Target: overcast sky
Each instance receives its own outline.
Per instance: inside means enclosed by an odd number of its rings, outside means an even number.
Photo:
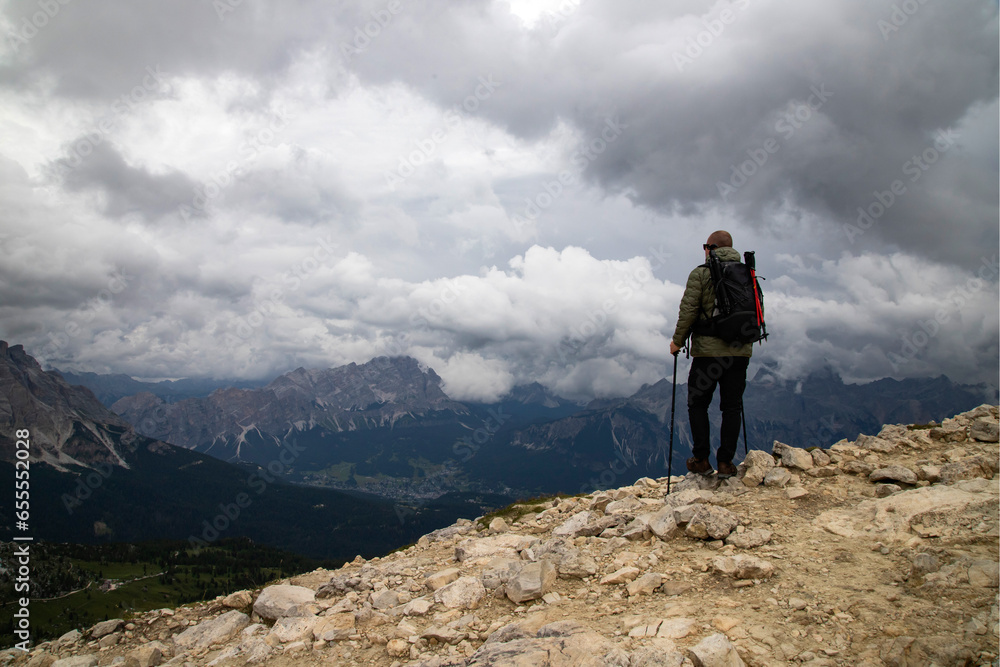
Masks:
[[[996,0],[671,1],[635,0],[283,0],[170,0],[19,0],[0,2],[0,334],[54,368],[158,377],[270,378],[299,366],[324,367],[406,353],[438,371],[454,399],[493,399],[514,385],[535,380],[574,398],[627,394],[672,372],[668,346],[686,276],[703,259],[702,242],[716,228],[731,230],[737,250],[756,250],[772,337],[753,356],[789,379],[828,365],[849,381],[945,375],[957,381],[996,383],[998,370],[998,10]]]

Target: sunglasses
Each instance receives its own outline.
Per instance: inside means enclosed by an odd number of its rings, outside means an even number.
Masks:
[[[714,244],[703,244],[703,249],[708,250],[716,249],[720,246],[718,246]]]

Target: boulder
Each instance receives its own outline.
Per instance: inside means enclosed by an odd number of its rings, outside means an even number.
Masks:
[[[684,655],[679,652],[673,642],[663,639],[655,639],[652,646],[638,648],[632,655],[629,665],[631,667],[682,667],[685,661]]]
[[[663,620],[660,624],[656,636],[660,638],[669,639],[681,639],[686,637],[696,630],[697,623],[693,618],[684,617]]]
[[[658,538],[662,540],[668,540],[679,534],[680,530],[676,521],[673,508],[669,506],[666,506],[648,517],[648,524],[650,532]]]
[[[129,653],[128,658],[134,659],[139,667],[158,667],[169,652],[166,646],[155,640],[136,649]]]
[[[297,617],[284,617],[277,620],[271,630],[271,634],[282,643],[290,643],[312,638],[315,626],[322,621],[319,617],[311,616],[301,616]]]
[[[647,595],[651,594],[662,585],[663,579],[662,575],[655,573],[647,573],[627,585],[626,589],[630,597],[634,597],[640,595]]]
[[[702,640],[688,651],[688,656],[695,667],[745,667],[745,663],[740,657],[735,647],[724,634],[717,633]]]
[[[893,482],[899,482],[911,485],[916,484],[918,480],[918,476],[911,470],[901,465],[893,465],[887,467],[876,469],[869,476],[869,480],[873,482],[882,482],[886,481]]]
[[[64,634],[54,641],[57,646],[62,646],[72,644],[80,640],[83,634],[78,630],[74,629]]]
[[[314,640],[330,642],[348,640],[355,632],[355,625],[356,621],[354,613],[339,613],[320,618],[313,627]]]
[[[998,491],[994,483],[981,479],[958,482],[954,485],[937,485],[908,490],[882,499],[862,501],[856,508],[831,510],[822,513],[814,520],[814,524],[831,533],[850,539],[865,536],[885,542],[906,542],[914,536],[946,538],[964,534],[970,522],[980,522],[985,517],[993,517],[994,526],[998,512]]]
[[[691,504],[689,505],[681,505],[673,508],[673,514],[675,521],[678,525],[685,525],[690,521],[693,516],[695,511],[699,505]]]
[[[486,589],[478,577],[467,576],[459,578],[455,581],[440,588],[434,594],[434,599],[449,609],[460,609],[467,610],[476,609],[486,596]]]
[[[505,533],[509,531],[509,527],[505,520],[500,517],[496,517],[490,522],[489,527],[489,531],[492,533]]]
[[[559,560],[556,565],[559,575],[565,578],[571,578],[582,579],[591,576],[596,575],[598,571],[598,563],[594,558],[584,553],[577,549],[572,549],[563,555]]]
[[[574,621],[560,621],[543,626],[533,635],[529,634],[522,628],[508,626],[495,632],[480,649],[475,652],[465,665],[469,667],[535,667],[542,665],[549,667],[607,667],[611,665],[628,665],[628,657],[622,662],[621,651],[615,649],[614,645],[601,635]]]
[[[940,426],[931,429],[929,433],[931,439],[943,442],[965,442],[968,438],[968,430],[964,422],[954,418],[943,420]]]
[[[52,663],[53,667],[97,667],[98,663],[98,656],[94,654],[86,654],[88,655],[74,656],[56,660]]]
[[[975,440],[981,442],[996,443],[1000,440],[1000,426],[995,418],[982,416],[975,419],[969,427],[969,436]]]
[[[877,436],[865,435],[863,434],[858,436],[855,442],[856,446],[861,449],[883,453],[891,453],[896,447],[896,443]]]
[[[830,465],[831,461],[831,457],[820,448],[816,448],[809,451],[810,454],[813,460],[814,465],[818,467],[822,467]]]
[[[429,628],[420,634],[421,638],[428,640],[432,639],[442,644],[447,644],[456,645],[468,637],[467,633],[461,633],[454,629],[444,626],[434,626]]]
[[[876,466],[867,462],[854,460],[843,463],[840,467],[845,473],[853,475],[866,476],[866,477],[876,470]]]
[[[966,459],[946,464],[939,468],[939,482],[946,484],[954,484],[960,481],[980,478],[991,479],[997,471],[997,461],[993,458],[981,456]]]
[[[552,536],[560,536],[575,537],[582,534],[585,529],[590,522],[593,516],[590,511],[582,511],[575,514],[552,531]]]
[[[250,607],[253,602],[252,592],[244,590],[230,594],[222,600],[222,604],[226,607],[232,609],[244,609]]]
[[[770,542],[773,533],[769,530],[757,528],[741,533],[732,533],[725,539],[725,543],[742,549],[748,549],[760,547]]]
[[[877,484],[875,490],[875,495],[879,498],[884,498],[890,496],[903,490],[903,488],[896,484]]]
[[[778,441],[774,441],[772,449],[773,455],[780,457],[782,465],[787,468],[807,470],[813,467],[813,459],[809,452],[804,449],[793,447],[785,444]]]
[[[265,587],[254,604],[253,611],[263,618],[269,620],[275,620],[287,615],[292,607],[315,601],[315,592],[309,588],[282,584]]]
[[[923,465],[918,467],[917,471],[919,479],[927,481],[931,483],[936,483],[940,481],[941,477],[941,466],[933,465]]]
[[[98,639],[117,631],[125,622],[121,619],[112,619],[95,624],[91,630],[90,635],[92,639]]]
[[[555,583],[557,576],[556,567],[548,560],[541,561],[525,565],[516,576],[509,581],[506,586],[506,595],[513,602],[517,604],[540,598],[550,591]]]
[[[494,536],[465,539],[455,547],[455,559],[460,562],[471,559],[501,557],[517,558],[520,551],[530,545],[533,540],[520,535],[508,533]]]
[[[676,491],[665,498],[665,503],[675,508],[681,506],[692,505],[709,501],[713,495],[711,491],[695,488],[689,488],[680,491]]]
[[[652,534],[650,528],[649,522],[652,514],[647,513],[638,516],[630,522],[622,533],[622,537],[632,541],[644,540],[649,538]]]
[[[724,508],[710,505],[697,505],[685,529],[685,534],[696,539],[705,539],[718,540],[725,539],[740,523],[739,517],[731,511]]]
[[[448,568],[428,576],[425,580],[425,585],[432,591],[436,591],[444,586],[457,580],[461,575],[459,568]]]
[[[245,628],[250,624],[249,617],[245,614],[236,610],[232,610],[215,618],[205,620],[177,635],[173,639],[175,645],[183,650],[188,650],[208,647],[225,642]]]
[[[390,590],[383,590],[372,594],[371,599],[371,604],[374,609],[382,611],[398,606],[400,603],[399,595],[396,591]]]
[[[400,658],[409,657],[409,652],[410,646],[407,640],[401,639],[391,639],[386,646],[386,651],[389,657]]]
[[[713,561],[713,568],[719,573],[739,580],[768,579],[774,574],[774,567],[770,562],[763,559],[745,555],[737,555],[735,556],[724,556],[716,557]]]
[[[645,509],[645,505],[633,495],[628,495],[620,499],[609,503],[605,510],[605,514],[633,514],[641,511]]]
[[[634,580],[639,576],[641,572],[638,568],[627,566],[607,575],[600,580],[600,583],[604,585],[612,585],[629,582]]]
[[[787,469],[776,467],[769,471],[764,478],[763,483],[765,487],[772,487],[783,488],[791,481],[791,474]]]
[[[775,463],[773,455],[767,453],[759,450],[753,450],[748,452],[741,465],[744,470],[743,481],[744,485],[751,488],[759,486],[764,480],[768,472],[775,467]]]
[[[1000,565],[996,561],[982,560],[977,560],[968,568],[968,578],[971,586],[981,588],[998,588],[1000,585]]]
[[[493,558],[482,571],[480,575],[480,579],[486,589],[495,590],[508,581],[518,573],[523,565],[523,561],[519,559],[505,558]]]
[[[433,607],[434,603],[426,598],[417,598],[404,605],[402,609],[403,616],[422,616],[427,614]]]

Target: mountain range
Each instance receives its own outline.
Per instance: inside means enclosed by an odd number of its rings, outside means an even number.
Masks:
[[[667,379],[645,386],[630,397],[599,399],[582,406],[556,396],[539,384],[518,386],[494,405],[453,401],[443,390],[441,377],[409,357],[384,357],[330,369],[296,369],[257,389],[219,389],[208,396],[172,402],[148,392],[120,399],[110,407],[141,434],[233,462],[251,462],[266,466],[291,439],[303,450],[286,479],[308,485],[361,490],[407,502],[426,500],[450,491],[476,491],[518,497],[549,493],[579,493],[622,482],[625,478],[665,474],[668,468],[672,383]],[[769,449],[774,440],[821,448],[878,429],[883,423],[925,423],[995,399],[995,389],[955,384],[945,377],[897,381],[889,378],[865,385],[848,384],[829,369],[795,381],[780,380],[764,368],[748,382],[745,401],[747,449]],[[686,385],[677,385],[672,470],[681,471],[691,446],[686,407]],[[719,412],[712,409],[713,431],[718,434]]]
[[[182,539],[199,546],[222,537],[243,537],[308,556],[336,561],[386,552],[456,518],[497,506],[506,499],[472,494],[446,494],[419,508],[408,508],[404,514],[394,502],[368,495],[284,483],[284,467],[293,465],[300,449],[293,438],[286,438],[267,468],[243,461],[236,465],[143,435],[100,403],[90,389],[69,385],[57,372],[45,371],[19,346],[0,341],[0,479],[15,480],[16,441],[28,441],[30,519],[18,534],[55,542],[135,542],[153,539]],[[0,497],[0,540],[9,540],[15,535],[14,493]]]
[[[175,385],[152,385],[166,397],[146,391],[116,400],[111,411],[87,387],[70,385],[58,371],[44,371],[21,347],[0,342],[0,474],[13,479],[17,430],[28,429],[31,442],[32,527],[37,538],[70,542],[133,541],[156,538],[212,541],[216,535],[249,538],[314,557],[334,559],[385,552],[460,516],[472,516],[516,498],[608,488],[645,476],[663,477],[668,466],[671,382],[663,379],[627,397],[597,400],[583,406],[561,398],[537,384],[517,387],[495,404],[477,404],[450,399],[438,374],[409,357],[384,358],[328,369],[296,369],[259,388],[219,387],[206,396],[177,398]],[[986,388],[956,385],[946,378],[849,385],[828,371],[791,383],[762,372],[750,381],[745,401],[750,449],[769,449],[775,439],[801,446],[828,446],[841,439],[877,431],[882,423],[926,423],[995,399]],[[690,450],[685,385],[678,385],[672,470],[679,473]],[[0,540],[12,537],[13,509],[9,499],[0,497]],[[96,375],[81,376],[86,383],[123,382]]]

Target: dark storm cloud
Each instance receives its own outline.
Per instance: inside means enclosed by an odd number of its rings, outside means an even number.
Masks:
[[[169,2],[27,0],[2,6],[7,37],[0,79],[7,113],[0,169],[0,334],[83,369],[160,376],[272,377],[291,368],[365,361],[379,354],[408,353],[439,371],[456,397],[495,398],[515,382],[538,381],[576,398],[627,393],[667,373],[667,344],[686,272],[701,260],[701,243],[714,228],[730,228],[740,250],[757,249],[774,337],[754,355],[789,377],[830,365],[852,380],[945,374],[963,381],[996,381],[996,270],[975,284],[970,277],[994,262],[998,240],[997,5],[981,0],[719,1],[567,0],[528,27],[500,0],[355,0],[351,1],[177,0]],[[415,173],[393,189],[383,176],[406,159]],[[530,201],[539,209],[528,224],[517,226]]]
[[[169,3],[106,1],[57,3],[58,11],[33,32],[26,28],[41,7],[33,2],[16,3],[8,8],[13,37],[7,36],[16,56],[12,63],[0,67],[0,81],[24,87],[36,86],[40,78],[51,77],[59,94],[73,97],[107,99],[126,93],[141,81],[146,67],[157,65],[172,76],[213,76],[228,70],[268,78],[284,71],[300,52],[317,43],[341,10],[327,6],[324,11],[316,11],[317,2],[300,0],[277,3],[251,2],[233,3],[204,0],[176,0]]]
[[[902,3],[850,0],[824,4],[742,1],[677,7],[656,3],[622,4],[590,0],[555,28],[543,22],[531,34],[519,31],[478,4],[430,16],[436,3],[409,7],[349,65],[371,82],[401,79],[448,107],[471,93],[479,76],[492,73],[504,86],[480,113],[525,138],[537,137],[564,117],[581,129],[585,142],[594,140],[607,116],[619,116],[630,130],[587,166],[587,176],[609,190],[631,193],[638,204],[690,213],[719,205],[764,229],[776,208],[791,205],[826,218],[834,226],[856,223],[860,212],[899,180],[908,188],[866,232],[865,243],[889,241],[933,258],[958,263],[969,245],[997,243],[995,165],[984,183],[980,161],[965,148],[993,138],[962,134],[961,122],[979,104],[990,104],[997,96],[997,11],[995,2]],[[845,229],[845,244],[858,243]]]
[[[180,206],[187,204],[191,201],[196,191],[196,183],[184,174],[174,171],[163,174],[155,174],[146,168],[130,166],[118,151],[106,142],[94,146],[90,154],[73,162],[64,162],[57,167],[67,188],[74,191],[97,190],[105,196],[104,213],[117,219],[130,214],[138,214],[147,220],[152,221],[176,212]]]

